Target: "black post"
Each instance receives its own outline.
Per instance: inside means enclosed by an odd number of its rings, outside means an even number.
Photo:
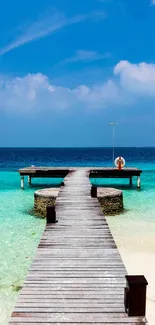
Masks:
[[[92,186],[91,189],[91,196],[92,198],[96,198],[97,196],[97,186]]]
[[[47,220],[47,224],[52,223],[56,223],[57,222],[56,219],[56,215],[55,206],[47,206],[46,209]]]
[[[130,176],[130,186],[132,186],[132,176]]]
[[[146,287],[148,284],[148,283],[144,276],[140,275],[139,276],[135,275],[131,276],[125,276],[126,278],[126,287],[124,292],[125,294],[124,298],[125,310],[129,317],[130,316],[145,316],[146,308]]]

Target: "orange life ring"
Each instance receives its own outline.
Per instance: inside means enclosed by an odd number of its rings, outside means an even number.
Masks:
[[[117,157],[115,160],[115,166],[119,168],[120,169],[124,167],[125,165],[125,159],[122,157]]]

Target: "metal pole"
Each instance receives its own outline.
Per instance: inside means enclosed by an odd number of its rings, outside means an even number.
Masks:
[[[115,166],[114,162],[115,156],[115,124],[113,124],[113,168]]]
[[[113,161],[112,166],[115,167],[115,162],[114,164],[115,156],[115,126],[118,124],[115,122],[110,122],[112,123],[108,123],[113,127],[113,145],[112,143],[113,147],[113,148],[112,152],[113,150],[112,157],[112,163]]]

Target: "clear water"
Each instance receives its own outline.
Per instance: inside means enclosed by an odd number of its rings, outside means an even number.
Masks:
[[[69,166],[111,166],[112,148],[95,148],[79,149],[75,148],[73,149],[0,149],[0,252],[0,324],[4,325],[8,324],[8,320],[18,295],[20,291],[16,291],[22,284],[32,261],[36,249],[45,225],[45,221],[39,218],[35,218],[31,212],[33,205],[33,194],[36,189],[50,185],[57,186],[61,183],[62,179],[46,180],[33,180],[34,186],[30,189],[27,187],[24,191],[20,189],[20,179],[17,172],[18,168],[32,165]],[[141,191],[137,191],[135,186],[131,190],[128,186],[128,180],[106,180],[98,179],[91,181],[101,185],[112,185],[115,187],[122,188],[124,193],[125,213],[114,217],[109,217],[108,221],[119,247],[127,249],[145,252],[151,251],[155,254],[155,153],[155,148],[116,148],[116,156],[121,155],[126,159],[128,166],[135,166],[143,169],[142,179],[142,187]],[[134,183],[136,187],[136,178]]]
[[[0,171],[0,324],[3,325],[8,324],[9,317],[18,295],[20,291],[17,291],[23,282],[33,258],[40,238],[45,226],[45,220],[35,217],[32,215],[34,191],[38,188],[44,187],[48,185],[57,186],[61,184],[62,179],[47,180],[42,182],[44,185],[39,185],[40,179],[37,180],[38,185],[31,189],[27,187],[24,191],[20,189],[20,179],[17,172],[5,171]]]
[[[136,190],[137,178],[133,179],[133,187],[129,189],[129,180],[124,179],[123,181],[121,180],[116,181],[114,180],[108,180],[98,179],[92,181],[99,186],[108,185],[113,187],[118,188],[123,190],[124,203],[125,209],[124,213],[117,216],[112,216],[107,219],[113,233],[116,236],[118,245],[119,247],[123,247],[127,249],[133,247],[137,248],[143,252],[149,248],[152,252],[155,252],[155,239],[154,241],[155,232],[155,170],[150,170],[144,171],[141,177],[141,182],[142,186],[140,191]]]

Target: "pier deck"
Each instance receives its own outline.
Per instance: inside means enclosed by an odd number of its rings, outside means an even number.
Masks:
[[[118,168],[104,167],[77,167],[79,168],[71,167],[35,167],[30,166],[32,167],[28,167],[20,169],[19,171],[21,178],[21,187],[24,188],[24,177],[28,175],[29,183],[30,185],[31,183],[31,179],[34,178],[63,178],[67,176],[69,172],[79,170],[89,172],[89,176],[93,178],[129,178],[130,182],[130,185],[132,185],[132,177],[136,176],[137,178],[137,187],[140,188],[140,176],[142,172],[143,171],[137,168],[124,168],[121,170],[116,169]]]
[[[44,232],[37,250],[35,258],[29,271],[10,320],[10,325],[28,325],[41,324],[48,325],[52,324],[63,325],[69,324],[76,325],[80,324],[87,325],[95,324],[128,325],[133,325],[137,324],[142,325],[147,324],[145,318],[141,317],[128,317],[124,310],[124,295],[125,277],[126,271],[115,243],[105,218],[102,214],[98,200],[90,197],[90,192],[89,171],[83,169],[70,172],[65,179],[65,186],[61,187],[56,203],[56,210],[58,223],[54,224],[48,224]]]
[[[19,172],[21,176],[30,176],[35,178],[40,177],[66,177],[69,172],[79,170],[89,171],[90,175],[90,176],[101,177],[117,177],[124,178],[132,176],[139,176],[142,172],[142,170],[132,167],[134,168],[123,168],[121,171],[116,168],[108,167],[57,167],[35,167],[30,166],[32,167],[28,167],[20,169],[19,168]]]

